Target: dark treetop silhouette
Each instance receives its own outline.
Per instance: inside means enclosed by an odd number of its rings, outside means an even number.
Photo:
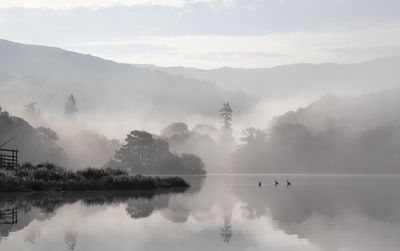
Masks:
[[[199,174],[204,175],[205,173],[204,165],[201,159],[195,155],[191,154],[182,154],[179,156],[170,152],[168,143],[161,139],[153,137],[153,135],[147,132],[135,130],[128,134],[126,140],[126,144],[121,147],[121,149],[117,150],[112,161],[106,165],[126,170],[130,173],[138,174]]]

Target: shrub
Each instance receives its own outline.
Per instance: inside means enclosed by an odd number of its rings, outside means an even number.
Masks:
[[[186,188],[190,186],[183,178],[176,177],[161,178],[155,177],[148,177],[141,175],[130,176],[127,172],[121,170],[108,168],[102,169],[90,167],[82,170],[74,171],[67,170],[51,163],[44,163],[36,166],[27,163],[13,169],[5,170],[0,168],[0,191],[39,191],[52,190],[56,191],[93,190],[117,190],[140,189],[152,189],[165,188],[182,187]]]

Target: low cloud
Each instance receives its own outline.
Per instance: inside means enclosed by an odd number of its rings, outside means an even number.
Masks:
[[[292,32],[274,33],[262,35],[231,36],[219,35],[185,35],[129,36],[97,41],[84,41],[63,46],[72,50],[95,55],[126,63],[149,64],[155,64],[161,66],[173,66],[180,65],[208,69],[226,66],[235,67],[254,68],[306,62],[315,63],[324,63],[328,62],[343,63],[361,62],[373,58],[397,55],[399,51],[400,35],[400,23],[374,26],[368,28],[352,30],[345,30],[341,29],[322,32]],[[392,39],[381,39],[390,37]]]
[[[22,0],[0,0],[0,8],[45,8],[58,9],[85,8],[91,8],[95,9],[108,7],[119,6],[127,6],[148,5],[163,6],[179,8],[184,6],[189,3],[206,2],[211,2],[208,0],[190,0],[192,1],[184,0],[86,0],[76,1],[54,0],[32,0],[28,1]]]

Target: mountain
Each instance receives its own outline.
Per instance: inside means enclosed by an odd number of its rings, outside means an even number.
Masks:
[[[202,70],[193,68],[175,67],[159,67],[151,65],[135,65],[143,68],[160,70],[172,75],[204,80],[213,82],[222,88],[233,90],[242,90],[252,95],[269,97],[270,96],[287,96],[307,94],[315,94],[320,95],[327,92],[334,92],[344,94],[378,90],[382,88],[390,88],[400,86],[400,73],[398,69],[400,65],[400,57],[392,57],[388,58],[382,58],[360,63],[348,64],[334,64],[330,63],[320,64],[298,64],[279,66],[271,68],[248,69],[232,68],[222,68],[211,70]]]
[[[166,113],[218,115],[218,110],[223,102],[230,101],[238,113],[250,110],[257,100],[239,91],[227,91],[208,81],[189,79],[183,77],[175,76],[156,70],[143,69],[127,64],[118,63],[89,55],[85,55],[56,48],[42,46],[21,44],[0,39],[0,96],[1,104],[8,107],[15,106],[21,107],[25,104],[36,101],[40,107],[57,111],[62,111],[65,99],[71,93],[77,96],[80,112],[93,112],[114,113],[122,110],[129,112],[146,108],[159,113]]]

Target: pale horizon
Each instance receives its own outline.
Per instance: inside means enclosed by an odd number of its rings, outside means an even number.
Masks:
[[[400,8],[400,3],[392,0],[379,1],[379,12],[375,3],[356,0],[351,2],[327,1],[322,2],[301,0],[302,1],[272,0],[265,1],[251,0],[169,0],[165,1],[147,0],[119,0],[47,1],[43,0],[23,1],[0,0],[0,37],[4,39],[29,44],[45,45],[97,56],[119,62],[135,64],[151,64],[161,66],[180,66],[204,69],[212,69],[224,67],[247,68],[266,68],[282,65],[302,63],[353,63],[400,54],[400,18],[395,10]]]
[[[303,64],[321,65],[328,64],[335,64],[342,65],[363,63],[371,61],[383,59],[388,58],[393,58],[400,57],[400,54],[383,56],[379,57],[374,57],[361,60],[357,60],[346,62],[323,61],[319,62],[303,61],[295,62],[291,62],[279,64],[265,66],[245,67],[224,65],[210,68],[204,67],[200,67],[185,65],[178,65],[170,64],[172,65],[165,64],[165,65],[157,63],[128,62],[121,60],[110,58],[103,56],[83,51],[68,49],[54,45],[46,45],[42,44],[26,43],[19,41],[12,41],[8,39],[4,38],[0,38],[0,40],[4,40],[10,42],[25,45],[29,45],[45,47],[61,49],[69,52],[78,53],[83,55],[87,55],[122,64],[130,64],[134,66],[141,65],[145,65],[162,67],[169,68],[190,68],[202,70],[215,70],[227,68],[240,69],[247,69],[251,70],[256,69],[270,69],[278,67],[294,65]]]

